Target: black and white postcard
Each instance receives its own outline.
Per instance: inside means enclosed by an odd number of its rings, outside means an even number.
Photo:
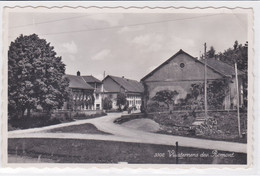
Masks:
[[[3,94],[6,99],[2,121],[3,137],[2,162],[8,167],[95,166],[118,166],[143,168],[147,166],[177,168],[192,166],[196,168],[221,167],[233,167],[248,168],[252,163],[252,153],[253,145],[252,130],[253,118],[252,114],[253,82],[252,70],[253,52],[253,13],[252,9],[234,8],[162,8],[101,8],[93,7],[85,8],[55,7],[51,8],[39,7],[16,7],[12,8],[4,7],[4,59]]]

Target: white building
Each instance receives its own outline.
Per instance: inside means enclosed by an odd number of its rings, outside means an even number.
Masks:
[[[103,86],[102,81],[98,80],[98,79],[91,75],[89,76],[82,76],[82,77],[85,81],[87,83],[94,88],[94,95],[95,101],[94,106],[94,110],[102,110],[103,105],[102,104],[102,100]]]
[[[133,107],[134,106],[139,110],[141,109],[142,99],[143,89],[143,85],[139,82],[135,80],[128,79],[123,77],[118,77],[109,75],[107,76],[106,76],[102,82],[103,82],[104,90],[104,97],[107,97],[111,99],[112,101],[112,107],[113,109],[117,109],[119,107],[116,105],[117,99],[117,94],[121,92],[126,94],[126,98],[128,102],[129,107]]]

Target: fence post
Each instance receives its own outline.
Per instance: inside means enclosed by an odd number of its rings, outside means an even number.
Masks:
[[[176,142],[176,164],[178,164],[178,142]]]

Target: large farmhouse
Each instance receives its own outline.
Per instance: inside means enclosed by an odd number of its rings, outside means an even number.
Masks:
[[[94,77],[95,76],[89,75],[91,76],[82,76],[82,77],[85,81],[87,83],[92,87],[94,88],[94,95],[93,93],[95,101],[94,102],[94,108],[95,110],[99,110],[102,109],[102,100],[103,86],[102,81],[101,81]]]
[[[112,107],[113,109],[117,109],[118,108],[116,103],[117,101],[117,96],[119,92],[124,93],[126,94],[126,98],[128,102],[129,107],[135,106],[138,109],[142,108],[141,107],[142,101],[143,87],[141,83],[135,80],[128,79],[123,77],[118,77],[109,75],[105,77],[103,81],[104,89],[104,97],[107,97],[111,99],[112,101]]]
[[[169,90],[176,91],[179,93],[175,100],[181,99],[185,99],[190,90],[192,84],[200,83],[204,83],[204,60],[200,60],[191,56],[182,50],[180,50],[174,55],[148,74],[143,78],[141,80],[144,86],[144,96],[143,100],[144,108],[146,108],[158,91],[165,90]],[[228,92],[224,99],[222,109],[231,109],[237,107],[238,104],[236,96],[235,71],[233,67],[215,58],[211,58],[207,60],[207,79],[209,83],[215,80],[224,80],[226,83],[228,88]],[[244,73],[238,70],[238,79],[240,102],[240,106],[243,102],[243,91],[241,75]]]
[[[81,76],[79,71],[78,70],[77,75],[66,75],[66,79],[67,77],[69,81],[69,87],[71,94],[71,96],[69,102],[65,102],[63,108],[63,109],[82,110],[98,110],[102,109],[102,97],[103,85],[101,81],[91,75],[89,76]]]

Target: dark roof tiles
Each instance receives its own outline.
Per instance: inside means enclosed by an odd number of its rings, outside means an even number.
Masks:
[[[88,83],[102,83],[102,81],[98,80],[98,79],[91,75],[89,76],[82,76],[84,80]]]
[[[128,92],[141,93],[144,91],[143,85],[139,82],[138,81],[125,78],[121,77],[114,76],[108,75],[105,79],[108,77],[110,77],[112,79],[118,84],[128,91]],[[112,91],[114,90],[109,90]],[[115,91],[117,91],[116,89]]]
[[[221,61],[216,59],[217,58],[211,58],[207,59],[207,65],[216,71],[226,76],[230,76],[235,75],[235,71],[234,67],[233,67],[230,65]],[[245,74],[242,71],[238,70],[238,75],[240,75]],[[204,65],[205,60],[201,60],[201,61]]]
[[[67,74],[66,76],[69,80],[69,87],[71,88],[84,89],[89,90],[93,90],[94,88],[84,81],[82,77],[80,76],[73,75],[69,75]]]
[[[217,72],[223,76],[231,77],[231,76],[235,75],[235,71],[234,67],[233,67],[228,64],[214,58],[209,58],[211,59],[207,59],[207,64],[209,68]],[[141,79],[141,81],[143,81],[147,79],[149,77],[155,72],[165,65],[167,64],[177,56],[180,54],[185,54],[187,55],[194,60],[195,60],[204,65],[204,60],[199,60],[196,58],[183,51],[181,48],[179,51],[163,63],[156,68],[151,72]],[[242,71],[238,70],[238,75],[240,75],[244,74]]]

